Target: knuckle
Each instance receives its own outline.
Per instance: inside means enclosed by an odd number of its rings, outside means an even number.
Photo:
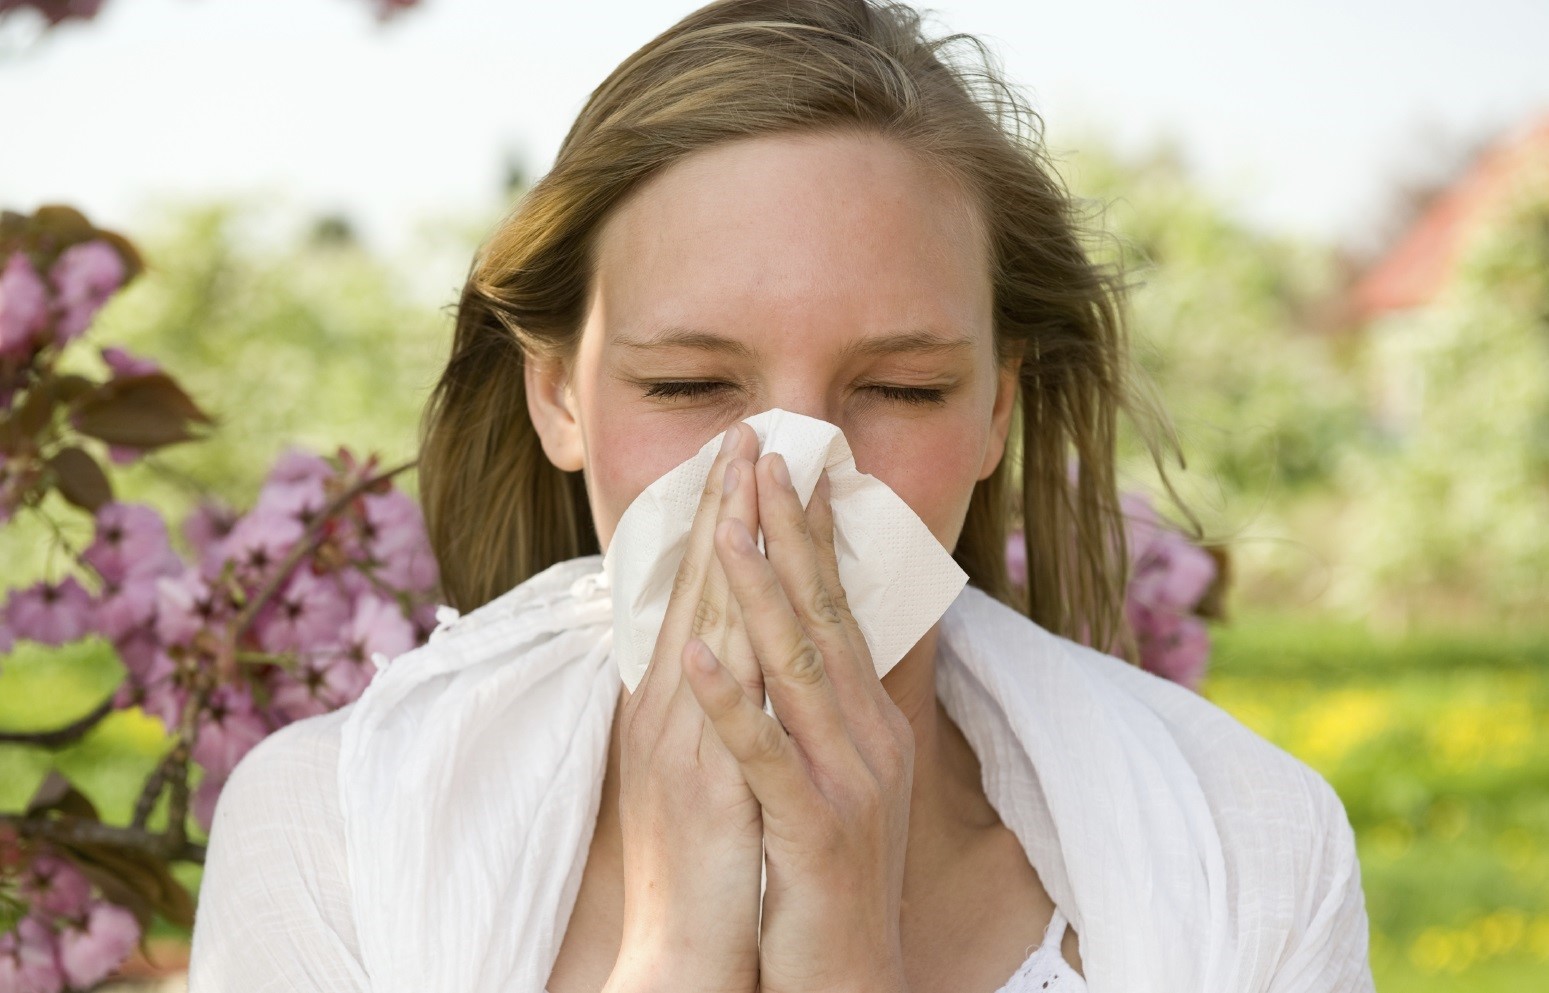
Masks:
[[[693,628],[696,633],[704,632],[714,628],[720,624],[725,615],[725,608],[718,598],[711,595],[703,595],[697,604],[694,617]]]
[[[809,639],[803,638],[789,655],[783,670],[787,678],[794,683],[807,686],[820,684],[826,676],[824,662],[821,654]]]
[[[719,456],[713,461],[711,469],[706,478],[705,484],[700,496],[699,507],[700,512],[708,512],[719,504],[721,498],[726,467],[730,463],[730,458],[723,456]]]
[[[698,572],[689,556],[685,556],[675,574],[670,595],[671,598],[677,598],[685,595],[698,584]]]
[[[774,719],[765,719],[758,723],[751,745],[751,757],[756,760],[771,760],[779,758],[783,753],[785,745],[784,731]]]
[[[843,804],[847,812],[847,819],[854,824],[872,824],[880,815],[886,806],[882,783],[872,776],[862,775],[860,781],[852,783],[845,791]]]
[[[847,594],[842,585],[836,584],[834,588],[828,592],[832,601],[838,610],[848,613],[850,612],[850,606]]]
[[[821,623],[838,626],[842,621],[842,617],[835,598],[824,584],[820,582],[812,599],[812,609],[815,619]]]

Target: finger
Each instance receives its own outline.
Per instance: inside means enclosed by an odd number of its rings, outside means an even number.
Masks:
[[[685,646],[681,668],[694,696],[724,746],[738,762],[749,787],[761,805],[785,816],[796,816],[806,806],[821,799],[787,731],[743,692],[741,684],[701,639],[694,638]]]
[[[863,637],[856,630],[854,638],[824,575],[811,523],[795,489],[775,476],[775,468],[785,469],[783,459],[775,452],[760,458],[760,517],[768,560],[802,625],[829,663],[828,672],[847,711],[864,715],[868,710],[852,711],[866,702],[875,705],[882,690]]]
[[[716,528],[716,543],[734,596],[741,605],[749,638],[763,671],[765,688],[781,723],[791,733],[808,756],[835,771],[861,759],[850,735],[822,652],[802,628],[769,561],[759,553],[753,539],[739,521],[729,521]]]
[[[762,702],[763,680],[756,658],[742,629],[743,623],[738,606],[730,592],[723,567],[713,554],[706,572],[698,606],[693,616],[689,636],[703,639],[738,679],[748,695]],[[738,520],[751,530],[758,527],[756,487],[752,461],[739,456],[731,459],[725,468],[721,500],[717,516],[717,526],[729,519]],[[694,708],[690,690],[680,681],[669,708],[683,707]]]
[[[831,597],[843,620],[852,646],[864,654],[868,664],[872,663],[868,646],[851,608],[840,574],[837,560],[836,529],[832,504],[832,483],[826,468],[820,475],[806,509],[809,530],[817,555],[820,573]]]
[[[670,701],[681,681],[681,668],[677,663],[683,645],[689,637],[707,576],[714,562],[713,533],[720,514],[725,465],[738,456],[757,456],[757,435],[739,422],[730,426],[725,433],[722,446],[706,478],[682,558],[677,567],[669,599],[650,663],[637,689],[640,700],[636,705],[639,710],[654,706],[657,700]]]

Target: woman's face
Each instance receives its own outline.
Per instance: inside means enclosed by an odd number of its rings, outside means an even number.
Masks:
[[[732,424],[774,406],[819,418],[841,427],[860,471],[878,477],[904,499],[949,550],[956,546],[975,481],[989,476],[1002,455],[1015,385],[1015,368],[997,369],[993,355],[990,263],[975,206],[955,184],[889,141],[866,135],[795,135],[749,139],[696,152],[653,177],[611,215],[599,233],[586,324],[570,370],[532,363],[527,371],[529,406],[549,458],[567,472],[584,468],[596,530],[604,551],[624,510],[645,488]]]

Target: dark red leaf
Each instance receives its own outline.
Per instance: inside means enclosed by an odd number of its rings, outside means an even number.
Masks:
[[[71,417],[72,424],[82,433],[111,444],[150,449],[199,437],[190,430],[194,423],[214,423],[167,373],[159,371],[140,375],[122,377],[109,381],[79,403]]]
[[[93,513],[104,504],[113,499],[111,483],[99,465],[89,454],[77,447],[69,447],[60,451],[46,461],[57,475],[59,492],[67,500],[76,506]]]

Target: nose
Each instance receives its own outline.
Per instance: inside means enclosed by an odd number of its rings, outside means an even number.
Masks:
[[[837,420],[841,415],[820,391],[808,388],[777,389],[771,391],[764,409],[777,408],[836,424],[842,429],[843,425]]]

